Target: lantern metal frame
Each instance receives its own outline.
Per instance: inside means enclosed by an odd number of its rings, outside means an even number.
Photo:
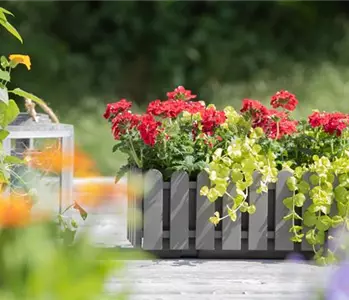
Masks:
[[[61,147],[62,159],[69,159],[74,157],[74,129],[73,125],[52,123],[48,122],[42,123],[38,123],[32,122],[28,127],[28,124],[12,125],[8,126],[7,129],[10,133],[3,142],[3,147],[5,154],[10,155],[12,150],[13,150],[11,142],[13,140],[24,140],[29,141],[28,145],[29,145],[28,149],[33,149],[35,139],[58,139],[61,143]],[[64,193],[60,192],[58,213],[61,213],[63,209],[63,199],[65,206],[73,205],[73,182],[74,172],[73,159],[71,159],[71,164],[67,165],[63,165],[60,175],[60,188]]]

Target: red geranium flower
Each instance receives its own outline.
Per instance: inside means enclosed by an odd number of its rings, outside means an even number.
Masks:
[[[141,122],[138,126],[138,129],[141,137],[145,144],[152,146],[154,146],[156,141],[156,138],[160,131],[159,132],[159,127],[161,123],[156,121],[153,115],[147,114],[141,117]]]
[[[212,107],[201,112],[202,122],[201,120],[202,126],[202,131],[208,135],[213,135],[214,131],[214,129],[220,125],[221,124],[225,122],[226,118],[225,113],[222,111],[218,111]]]
[[[197,97],[196,95],[192,95],[190,90],[186,90],[183,86],[178,86],[174,91],[166,93],[169,100],[180,100],[187,101],[191,99],[193,99]]]
[[[290,93],[287,91],[281,90],[271,97],[271,101],[270,103],[274,109],[275,108],[281,107],[287,110],[292,111],[295,109],[298,103],[298,101],[295,96],[294,94]]]
[[[119,140],[121,134],[125,134],[127,130],[129,130],[135,127],[139,124],[140,120],[140,116],[136,115],[133,114],[128,111],[123,111],[125,112],[120,113],[113,118],[112,121],[112,130],[114,137],[115,140]]]
[[[329,118],[329,114],[326,112],[319,112],[315,111],[310,115],[308,117],[308,121],[309,123],[313,128],[322,126],[326,124],[328,122]]]
[[[252,126],[255,127],[261,127],[261,126],[265,121],[265,119],[268,114],[268,109],[258,101],[249,99],[244,99],[243,102],[242,107],[240,111],[243,113],[247,113],[251,116],[252,120]]]
[[[105,119],[109,119],[109,118],[114,116],[131,108],[132,105],[133,104],[125,99],[121,99],[120,101],[113,103],[111,103],[107,104],[106,110],[103,116],[104,116]]]
[[[338,113],[334,113],[328,114],[326,124],[323,125],[323,130],[328,133],[331,134],[335,134],[339,137],[341,135],[343,130],[347,128],[349,124],[349,116],[346,114],[341,113],[337,112]]]

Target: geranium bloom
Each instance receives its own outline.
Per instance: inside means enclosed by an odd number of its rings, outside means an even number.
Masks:
[[[27,55],[13,54],[9,56],[9,58],[10,60],[15,62],[19,64],[24,64],[27,68],[29,71],[31,68],[31,64],[30,57]]]
[[[138,129],[141,137],[145,144],[152,146],[154,146],[156,141],[156,138],[159,133],[160,132],[158,127],[159,127],[161,123],[156,121],[152,115],[148,114],[145,115],[141,117],[141,122],[138,126]]]
[[[337,112],[339,113],[332,113],[327,115],[327,121],[323,126],[323,130],[328,133],[331,134],[335,134],[339,137],[341,135],[343,130],[348,127],[349,123],[349,116],[345,114],[341,113]]]
[[[213,135],[214,133],[214,129],[225,122],[226,118],[225,113],[222,111],[218,111],[212,107],[201,112],[202,122],[201,120],[202,127],[202,131],[208,135]]]
[[[132,105],[133,104],[125,99],[121,99],[120,101],[113,103],[111,103],[107,104],[106,110],[103,116],[104,116],[105,119],[109,119],[111,117],[127,110],[131,108]]]
[[[298,101],[295,96],[294,94],[290,93],[287,91],[281,90],[271,97],[271,101],[270,103],[274,109],[275,108],[281,107],[287,110],[292,111],[295,109],[298,103]]]
[[[186,90],[183,86],[178,86],[174,91],[166,93],[169,100],[180,100],[187,101],[191,99],[195,99],[196,97],[196,95],[192,95],[190,90]]]
[[[313,128],[318,127],[325,125],[328,121],[329,117],[329,114],[325,112],[320,112],[316,111],[309,115],[308,117],[308,121],[309,123]]]
[[[263,128],[269,138],[274,139],[279,139],[286,135],[290,135],[296,132],[297,132],[297,126],[298,122],[296,121],[291,120],[287,119],[282,119],[279,121],[273,121],[269,124],[268,128]]]
[[[169,100],[163,101],[159,100],[155,100],[155,101],[150,102],[147,109],[147,114],[150,114],[154,116],[161,116],[165,118],[174,118],[178,116],[184,110],[186,106],[186,102],[185,102],[181,100]]]
[[[125,112],[120,113],[113,118],[112,121],[112,130],[114,137],[115,141],[120,139],[120,135],[124,134],[129,130],[135,127],[139,124],[140,120],[140,117],[128,111],[123,111]]]
[[[251,116],[253,125],[253,127],[261,127],[261,124],[264,122],[265,118],[268,114],[268,109],[258,101],[249,99],[244,99],[242,105],[242,107],[240,111],[243,113],[247,113]]]

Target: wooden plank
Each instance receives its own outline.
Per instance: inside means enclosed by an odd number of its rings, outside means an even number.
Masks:
[[[239,210],[237,213],[237,221],[231,221],[230,217],[223,219],[222,224],[222,250],[241,250],[241,213]],[[228,215],[228,210],[227,206],[232,207],[233,201],[229,196],[225,195],[223,198],[223,216]],[[236,196],[236,188],[233,184],[229,186],[228,191],[229,194],[234,197]]]
[[[257,188],[256,183],[260,181],[260,177],[261,175],[255,172],[253,176],[254,184],[250,187],[249,192],[249,201],[250,205],[253,204],[256,206],[256,213],[249,215],[248,243],[248,250],[267,250],[267,224],[268,202],[268,193],[257,194],[256,190]]]
[[[173,173],[171,180],[171,188],[170,211],[170,249],[176,250],[180,250],[189,249],[189,177],[187,173],[180,171]]]
[[[196,201],[196,250],[214,250],[215,246],[215,229],[213,223],[209,222],[209,218],[214,215],[214,203],[212,203],[204,196],[200,196],[200,189],[204,186],[209,186],[210,184],[209,178],[207,172],[203,171],[198,174],[197,178]]]
[[[134,207],[134,222],[135,226],[134,231],[134,246],[137,247],[141,247],[142,239],[143,224],[142,207],[142,197],[139,196],[143,194],[143,189],[144,187],[142,170],[138,169],[136,169],[134,173],[134,188],[135,190],[137,186],[137,192],[133,191]]]
[[[157,170],[152,169],[145,173],[144,188],[144,203],[143,226],[143,248],[146,250],[161,250],[163,247],[163,239],[162,241],[163,230],[163,178],[161,173]]]
[[[275,250],[286,251],[293,250],[294,246],[293,242],[289,239],[292,237],[292,233],[289,232],[289,228],[293,225],[291,220],[286,221],[282,218],[287,215],[289,211],[283,203],[283,200],[288,197],[291,197],[293,194],[288,188],[286,184],[288,178],[293,175],[288,171],[281,171],[278,175],[278,181],[276,182],[275,199]]]
[[[311,245],[307,242],[305,237],[304,235],[303,240],[301,246],[301,250],[304,251],[311,251],[313,250]],[[306,194],[306,200],[302,208],[302,216],[303,216],[305,212],[312,202],[308,194]],[[310,187],[311,189],[312,187],[312,186],[309,179],[311,175],[310,173],[305,173],[303,179],[309,183]],[[303,226],[303,232],[305,236],[306,234],[309,229],[308,227],[304,226],[304,223]]]

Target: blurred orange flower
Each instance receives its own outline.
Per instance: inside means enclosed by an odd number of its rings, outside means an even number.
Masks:
[[[29,71],[31,68],[31,64],[30,57],[27,55],[13,54],[9,56],[9,58],[10,60],[15,62],[19,64],[24,64],[27,68]]]
[[[26,197],[20,196],[11,195],[10,197],[0,199],[0,227],[6,227],[4,228],[13,227],[22,227],[38,221],[41,221],[47,218],[48,215],[44,214],[33,214],[31,211],[32,207],[32,203],[30,199]]]
[[[98,176],[99,174],[95,165],[95,164],[86,154],[76,147],[74,151],[74,156],[64,155],[58,146],[47,146],[41,151],[37,151],[29,150],[25,152],[25,156],[24,160],[32,167],[48,173],[61,173],[63,169],[71,167],[74,165],[74,177],[89,177]]]

